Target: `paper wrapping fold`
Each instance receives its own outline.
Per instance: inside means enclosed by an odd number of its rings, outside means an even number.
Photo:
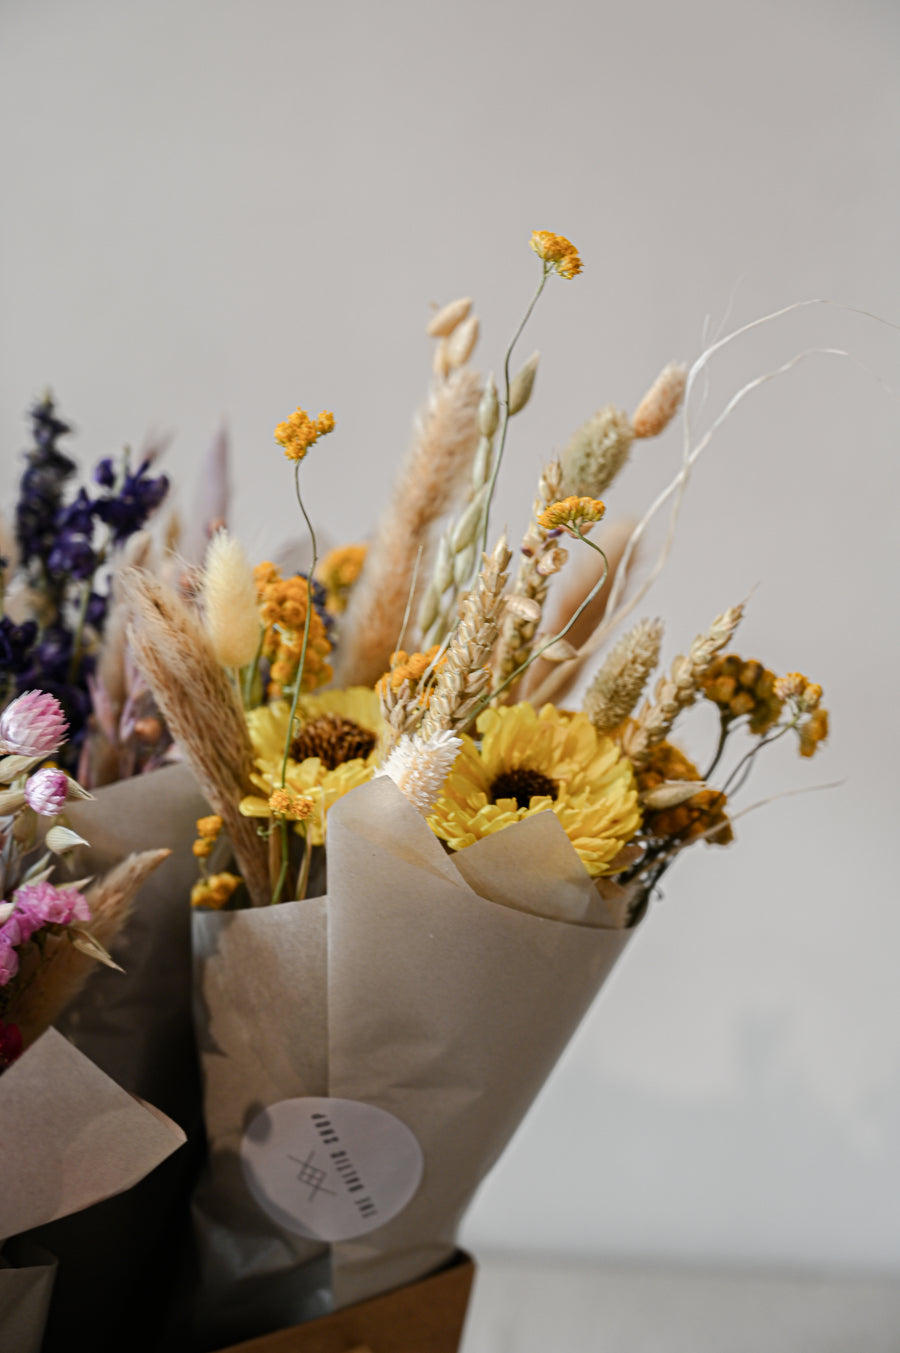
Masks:
[[[191,1011],[191,963],[188,894],[198,872],[191,849],[196,819],[210,811],[187,765],[176,765],[98,789],[94,800],[67,804],[69,821],[91,844],[70,856],[73,876],[101,875],[133,851],[163,845],[173,851],[139,891],[113,953],[124,973],[97,966],[82,992],[57,1023],[58,1029],[122,1088],[154,1104],[186,1131],[190,1142],[136,1188],[60,1222],[41,1228],[34,1238],[60,1260],[47,1331],[45,1353],[69,1348],[73,1342],[89,1340],[95,1353],[121,1348],[122,1326],[140,1308],[146,1316],[128,1333],[133,1351],[150,1345],[150,1327],[161,1311],[160,1294],[170,1292],[181,1261],[180,1240],[187,1228],[188,1200],[202,1155],[202,1117]],[[102,1304],[85,1303],[84,1291],[95,1283],[98,1272],[104,1274],[105,1294]]]
[[[27,1241],[18,1241],[4,1246],[0,1255],[0,1334],[3,1340],[2,1347],[20,1353],[41,1353],[43,1335],[57,1267],[55,1257]]]
[[[0,1077],[0,1169],[5,1184],[0,1194],[0,1240],[83,1209],[132,1187],[185,1141],[184,1133],[172,1122],[121,1089],[56,1031],[51,1028]]]
[[[540,814],[450,857],[390,780],[381,777],[351,792],[329,812],[328,897],[249,912],[195,916],[198,1013],[211,1163],[195,1205],[207,1279],[227,1338],[245,1337],[318,1313],[304,1308],[302,1266],[325,1248],[282,1229],[260,1211],[243,1181],[238,1155],[242,1134],[259,1109],[284,1099],[320,1094],[363,1101],[391,1112],[411,1129],[423,1150],[426,1170],[418,1191],[402,1212],[378,1230],[331,1246],[333,1302],[340,1307],[420,1277],[451,1257],[459,1220],[479,1184],[506,1145],[628,940],[628,932],[602,928],[603,904],[553,813]],[[276,1281],[283,1299],[275,1319],[259,1310],[252,1330],[253,1285]],[[226,1335],[224,1295],[243,1286],[245,1301],[233,1333]]]

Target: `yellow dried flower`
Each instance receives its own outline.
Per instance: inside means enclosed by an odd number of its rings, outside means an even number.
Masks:
[[[829,725],[828,713],[826,709],[820,707],[813,710],[809,718],[798,726],[800,756],[809,757],[814,755],[820,743],[828,737]]]
[[[733,832],[726,811],[727,797],[719,791],[701,788],[692,798],[674,807],[658,810],[644,808],[644,832],[652,840],[688,843],[701,838],[713,844],[724,845],[733,841]],[[664,740],[655,746],[646,765],[637,772],[637,783],[641,795],[665,783],[675,781],[701,781],[700,772],[676,746]]]
[[[298,822],[306,820],[312,813],[314,806],[313,800],[307,796],[299,794],[287,787],[278,787],[270,794],[268,802],[271,812],[274,816]]]
[[[396,690],[407,680],[412,689],[429,668],[439,652],[440,645],[435,644],[426,651],[410,655],[400,649],[391,655],[389,671],[379,678],[375,685],[376,692],[380,695],[389,688]],[[438,668],[443,665],[443,659],[437,664]]]
[[[300,462],[305,456],[307,451],[320,437],[332,431],[335,425],[334,414],[324,410],[314,422],[306,411],[298,407],[287,420],[277,425],[274,432],[275,440],[284,448],[285,456],[289,459]]]
[[[328,609],[336,613],[343,613],[348,603],[350,591],[357,580],[364,564],[368,546],[364,544],[349,544],[334,548],[319,563],[316,576],[326,589],[326,604]]]
[[[822,687],[817,683],[812,683],[802,673],[794,672],[777,679],[775,683],[775,692],[781,700],[793,700],[801,711],[810,712],[818,708],[823,694]]]
[[[228,872],[224,872],[198,881],[192,888],[190,896],[191,905],[195,907],[207,907],[219,910],[227,903],[242,881],[241,877]]]
[[[624,845],[635,835],[641,821],[631,764],[611,739],[599,736],[585,715],[561,711],[548,704],[538,712],[525,703],[483,711],[476,723],[482,738],[480,747],[467,735],[428,822],[435,834],[453,849],[463,849],[473,842],[539,812],[553,810],[589,873],[594,877],[609,872]]]
[[[778,721],[783,707],[783,700],[776,691],[776,675],[757,660],[745,660],[735,653],[717,658],[708,668],[702,683],[704,696],[718,706],[724,716],[729,719],[749,715],[748,729],[752,734],[762,736]]]
[[[193,855],[199,859],[205,859],[211,854],[214,847],[214,841],[208,838],[200,837],[193,842],[192,849]]]
[[[196,828],[197,832],[200,837],[215,840],[221,831],[223,826],[223,819],[218,815],[210,815],[198,819],[196,822]]]
[[[281,695],[284,687],[293,681],[299,664],[308,599],[307,579],[299,574],[285,579],[271,562],[265,561],[254,569],[262,621],[265,626],[261,653],[270,663],[268,694],[273,699]],[[331,652],[331,646],[321,617],[314,607],[311,614],[302,685],[307,693],[331,680],[332,669],[327,660]]]
[[[546,530],[563,529],[570,535],[585,534],[592,524],[601,520],[605,512],[605,504],[598,499],[571,496],[550,505],[536,519],[539,525]]]
[[[530,247],[544,262],[551,265],[561,277],[572,279],[584,269],[576,247],[565,237],[548,231],[534,231],[531,236]]]

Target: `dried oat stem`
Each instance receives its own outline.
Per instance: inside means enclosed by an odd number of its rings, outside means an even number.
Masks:
[[[583,709],[599,733],[607,733],[620,726],[633,710],[651,674],[658,664],[663,628],[661,620],[640,620],[612,649],[598,673],[594,677],[585,695]]]
[[[55,1021],[66,1007],[78,994],[91,973],[98,967],[97,961],[77,950],[67,938],[60,936],[51,940],[45,960],[41,962],[16,1008],[16,1019],[27,1047]],[[109,950],[123,926],[136,893],[150,875],[171,853],[167,848],[130,855],[85,894],[92,916],[88,930],[104,949]]]
[[[145,676],[174,739],[180,744],[215,812],[222,816],[253,904],[262,905],[269,901],[266,847],[257,832],[255,820],[241,816],[238,804],[249,791],[254,754],[239,698],[218,660],[198,616],[176,595],[145,573],[134,569],[122,579],[132,618],[128,633],[135,659]]]
[[[467,470],[478,440],[477,411],[481,393],[480,376],[465,366],[455,371],[433,388],[426,411],[417,425],[414,440],[381,522],[345,615],[335,680],[337,685],[372,684],[387,668],[407,602],[411,577],[420,546],[427,545],[430,528],[447,511]]]
[[[533,505],[533,516],[523,543],[523,553],[511,595],[528,598],[542,610],[548,593],[550,575],[541,572],[540,565],[548,548],[556,548],[556,540],[551,541],[549,532],[538,524],[537,517],[560,497],[562,475],[559,460],[553,460],[546,465],[539,481],[538,492]],[[494,662],[495,683],[500,686],[515,669],[522,667],[531,655],[540,618],[532,620],[508,611],[504,618],[500,640]],[[507,693],[507,700],[511,697],[514,687],[510,686]]]
[[[649,761],[654,747],[664,740],[678,715],[696,701],[702,678],[716,655],[729,641],[743,614],[743,603],[717,616],[708,631],[697,636],[693,642],[686,657],[681,655],[675,659],[668,676],[663,676],[657,684],[652,702],[645,702],[635,720],[626,725],[622,735],[622,747],[637,770],[642,769]]]
[[[490,657],[498,635],[503,605],[503,591],[508,578],[507,568],[512,556],[502,535],[491,555],[483,557],[483,567],[472,590],[466,595],[458,625],[451,638],[444,663],[437,674],[426,713],[420,726],[419,736],[426,740],[441,732],[463,729],[491,686]]]

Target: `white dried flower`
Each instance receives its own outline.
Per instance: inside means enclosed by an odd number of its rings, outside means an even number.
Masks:
[[[240,668],[254,661],[259,645],[261,626],[256,588],[253,571],[239,542],[225,530],[219,530],[212,538],[207,550],[202,589],[206,627],[219,663],[225,668]]]
[[[563,479],[562,496],[584,496],[600,498],[627,462],[634,438],[631,420],[626,413],[610,405],[600,410],[574,433],[561,456]]]
[[[415,738],[405,734],[399,739],[384,764],[375,774],[390,777],[407,799],[423,816],[431,812],[462,745],[462,738],[444,729],[426,739]]]

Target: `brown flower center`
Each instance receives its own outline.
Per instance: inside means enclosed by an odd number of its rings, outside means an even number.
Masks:
[[[353,759],[368,757],[377,742],[377,735],[354,721],[332,713],[326,713],[318,716],[302,727],[291,743],[290,755],[296,762],[311,757],[318,757],[329,771]]]
[[[496,803],[500,799],[515,799],[519,808],[528,808],[533,796],[556,798],[558,788],[556,782],[539,771],[523,768],[515,768],[502,773],[491,783],[491,800]]]

